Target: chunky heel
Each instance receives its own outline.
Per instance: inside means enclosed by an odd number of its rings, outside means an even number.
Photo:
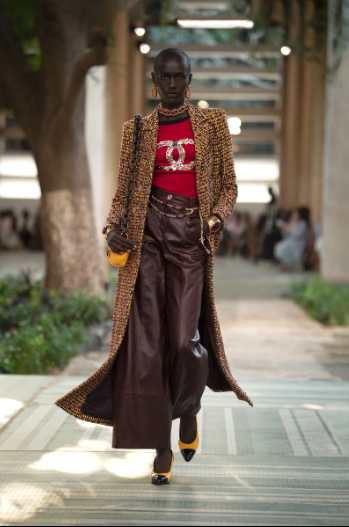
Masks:
[[[174,461],[174,455],[172,451],[172,460],[170,469],[169,473],[157,473],[153,470],[150,475],[151,483],[158,486],[166,485],[170,483],[172,478],[172,468]]]
[[[197,434],[196,438],[194,442],[190,444],[186,444],[182,442],[180,438],[178,444],[179,444],[179,448],[183,457],[186,462],[190,462],[193,458],[199,446],[199,442],[198,423],[197,418],[196,416]]]

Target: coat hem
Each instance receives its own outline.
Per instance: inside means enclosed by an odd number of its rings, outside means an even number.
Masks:
[[[79,411],[74,411],[73,409],[67,408],[62,402],[61,404],[59,400],[55,402],[56,407],[57,406],[69,414],[78,419],[83,421],[110,427],[113,427],[113,422],[108,420],[97,418],[95,418],[91,416],[86,415]]]
[[[254,405],[250,398],[245,393],[241,394],[241,395],[236,392],[236,387],[233,388],[232,385],[229,390],[223,390],[215,389],[208,387],[212,392],[217,393],[231,393],[233,392],[237,398],[237,399],[245,402],[249,404],[250,407],[254,407]]]

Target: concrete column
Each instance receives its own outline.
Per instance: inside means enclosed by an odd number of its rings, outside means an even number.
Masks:
[[[328,81],[326,97],[327,98],[325,140],[324,184],[323,205],[323,237],[322,274],[327,279],[338,282],[349,283],[349,248],[348,237],[349,215],[349,178],[348,174],[349,158],[348,138],[349,134],[349,107],[348,103],[349,83],[349,46],[343,53],[339,68],[333,80]],[[333,67],[334,59],[329,52],[328,66]]]
[[[285,68],[283,93],[282,156],[280,186],[281,190],[281,206],[288,208],[301,205],[307,206],[311,209],[313,222],[321,222],[322,205],[321,201],[322,191],[322,173],[325,91],[326,53],[325,48],[322,53],[320,63],[305,57],[298,57],[294,51],[285,60]],[[312,45],[314,37],[313,30],[308,28],[305,44]],[[306,17],[312,17],[313,4],[308,1]],[[293,27],[292,33],[296,31]]]
[[[299,131],[299,123],[300,115],[299,111],[300,105],[300,69],[298,57],[296,53],[291,53],[291,55],[284,60],[283,88],[282,103],[281,161],[280,180],[280,205],[285,208],[289,209],[297,204],[298,196],[297,197],[299,182],[299,143],[298,139]]]
[[[301,100],[300,98],[300,114],[298,134],[299,146],[299,183],[297,195],[298,204],[303,205],[309,205],[310,195],[311,154],[314,112],[314,91],[316,90],[315,81],[315,63],[312,61],[304,60],[301,67],[302,71]]]
[[[285,208],[289,209],[297,204],[298,196],[297,196],[299,184],[299,143],[298,139],[299,135],[300,108],[301,90],[301,68],[299,58],[297,53],[294,50],[289,56],[284,59],[283,72],[282,101],[282,121],[281,144],[280,185],[280,205]],[[299,23],[299,5],[297,1],[293,0],[291,6],[291,16],[292,24],[290,30],[290,40],[297,38]]]
[[[130,39],[130,112],[132,115],[140,113],[144,116],[145,108],[145,68],[146,56],[139,51],[138,42],[140,41],[134,33]]]
[[[106,117],[105,110],[106,88],[106,66],[95,67],[88,75],[86,82],[86,112],[85,131],[86,141],[91,177],[94,205],[94,213],[97,235],[100,245],[104,247],[104,240],[101,234],[102,228],[105,222],[105,188],[104,184],[105,176],[105,155]]]
[[[327,60],[326,46],[324,46],[320,63],[316,63],[315,80],[315,84],[316,88],[313,93],[314,105],[314,116],[312,125],[311,150],[310,166],[311,166],[309,190],[309,203],[312,213],[312,219],[314,224],[322,221],[322,204],[323,182],[323,164],[325,121],[325,115],[326,73],[326,58]]]
[[[127,10],[117,10],[113,26],[114,32],[114,41],[110,51],[110,59],[107,68],[106,93],[106,167],[105,190],[105,205],[104,203],[105,217],[109,212],[112,200],[116,190],[118,174],[120,148],[122,137],[123,124],[133,116],[130,106],[130,25],[129,14]]]
[[[6,115],[5,111],[1,111],[0,109],[0,156],[1,156],[5,149],[5,131],[6,119]]]
[[[300,129],[299,137],[300,143],[300,154],[298,204],[306,205],[311,209],[313,221],[318,222],[321,218],[322,169],[325,90],[326,52],[325,47],[320,55],[321,61],[310,60],[306,55],[302,63],[302,73]],[[315,35],[313,28],[308,26],[305,36],[305,44],[308,48],[314,45]],[[315,7],[313,1],[307,1],[305,17],[308,22],[312,21]]]

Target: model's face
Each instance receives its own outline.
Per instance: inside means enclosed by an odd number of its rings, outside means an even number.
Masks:
[[[175,108],[180,106],[185,101],[185,93],[188,86],[190,84],[192,75],[186,68],[185,64],[181,60],[174,57],[169,57],[159,64],[152,76],[153,82],[156,84],[163,106],[169,108]]]

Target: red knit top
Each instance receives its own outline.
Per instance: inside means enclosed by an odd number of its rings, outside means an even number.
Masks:
[[[195,159],[195,148],[194,137],[189,116],[175,121],[170,121],[159,124],[158,130],[158,140],[154,173],[153,180],[153,185],[173,193],[192,198],[197,198]]]

